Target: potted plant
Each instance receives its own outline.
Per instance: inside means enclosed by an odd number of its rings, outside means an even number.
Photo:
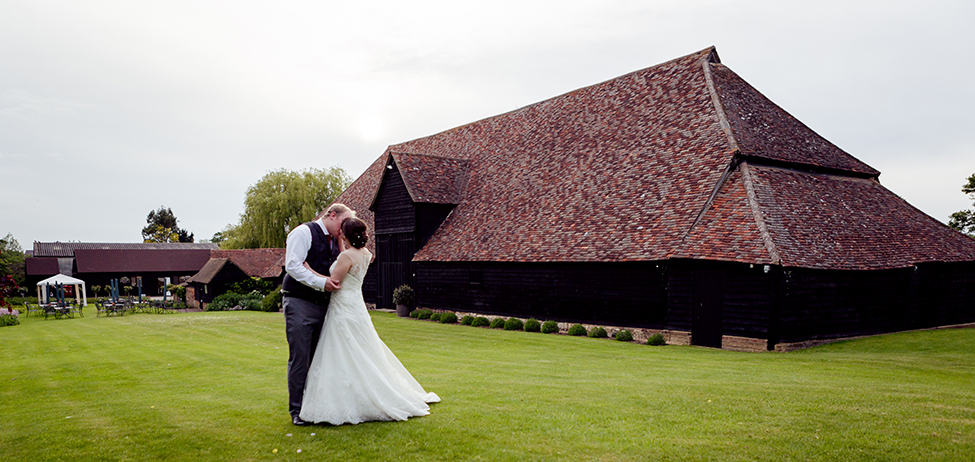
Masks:
[[[415,299],[414,290],[405,284],[400,286],[393,291],[393,301],[396,306],[396,314],[400,317],[408,317]]]

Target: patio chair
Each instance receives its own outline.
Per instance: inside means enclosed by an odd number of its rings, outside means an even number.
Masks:
[[[97,300],[95,301],[96,311],[96,317],[100,316],[101,314],[105,314],[107,317],[109,314],[108,308],[107,308],[102,300]]]
[[[82,317],[84,317],[83,311],[83,307],[80,303],[73,302],[68,306],[70,306],[69,313],[77,313]]]
[[[25,310],[25,317],[29,317],[32,313],[36,316],[38,316],[45,311],[37,304],[31,305],[30,303],[24,302]]]

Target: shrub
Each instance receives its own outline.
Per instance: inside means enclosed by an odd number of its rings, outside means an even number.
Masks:
[[[3,314],[5,315],[0,315],[0,327],[19,325],[20,323],[19,317],[11,315]]]
[[[283,297],[280,287],[279,287],[266,296],[264,298],[261,303],[261,307],[262,311],[269,312],[276,312],[281,310]]]
[[[233,292],[228,292],[223,294],[216,296],[210,304],[206,305],[206,311],[227,311],[239,304],[240,294]]]
[[[393,302],[397,305],[401,305],[412,306],[415,299],[415,294],[412,288],[405,284],[394,289],[393,294]]]
[[[477,317],[472,321],[471,325],[474,327],[481,327],[490,326],[490,321],[485,317]]]
[[[559,330],[558,323],[554,321],[549,320],[544,322],[541,327],[541,332],[546,334],[551,333],[557,333]]]
[[[186,286],[171,284],[166,287],[166,290],[170,292],[173,296],[174,300],[180,300],[185,302],[186,290]]]
[[[238,293],[245,294],[256,291],[263,295],[269,294],[275,287],[274,283],[269,281],[254,277],[250,277],[250,278],[234,283],[230,285],[230,290]]]
[[[587,331],[581,324],[573,324],[568,330],[568,335],[577,336],[581,336],[586,335]]]
[[[494,318],[490,323],[490,327],[493,328],[503,328],[505,324],[506,320],[502,318]]]
[[[541,328],[541,323],[537,320],[533,318],[526,320],[523,327],[526,332],[540,332]]]
[[[451,312],[446,312],[441,314],[440,319],[440,323],[448,324],[457,323],[458,319],[455,313]]]
[[[441,317],[442,313],[432,313],[430,317],[429,316],[429,320],[437,322],[439,322]]]
[[[409,313],[409,317],[414,318],[418,318],[419,315],[421,310],[414,310]]]
[[[615,339],[619,341],[625,342],[629,342],[633,341],[633,336],[631,332],[627,330],[621,330],[615,334]]]
[[[263,311],[262,304],[264,297],[259,292],[255,291],[250,293],[239,296],[237,307],[240,309],[252,311]]]
[[[588,332],[588,337],[593,338],[608,338],[608,333],[604,328],[600,327],[595,327]]]
[[[524,324],[520,319],[514,318],[509,318],[504,324],[504,330],[523,330]]]
[[[466,315],[461,319],[460,323],[463,325],[472,325],[475,318],[470,315]]]
[[[19,315],[19,311],[11,309],[5,308],[0,308],[0,327],[19,325],[20,324]]]
[[[426,309],[421,309],[423,310],[418,310],[419,312],[417,316],[418,319],[430,319],[433,313],[432,310]]]
[[[666,344],[664,337],[661,333],[653,334],[648,340],[646,344],[654,346],[661,346]]]

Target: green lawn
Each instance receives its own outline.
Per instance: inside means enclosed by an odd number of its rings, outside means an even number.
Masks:
[[[443,397],[430,416],[399,422],[333,427],[293,427],[286,413],[286,347],[282,314],[250,312],[129,315],[117,318],[96,318],[91,307],[83,319],[22,318],[22,325],[0,328],[0,456],[5,460],[646,460],[958,460],[973,460],[975,445],[975,329],[905,333],[839,343],[792,353],[739,353],[692,347],[653,347],[616,341],[444,325],[374,312],[373,319],[381,336],[426,389]]]

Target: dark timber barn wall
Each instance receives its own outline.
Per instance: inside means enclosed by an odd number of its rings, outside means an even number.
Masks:
[[[660,267],[652,262],[592,263],[533,262],[525,263],[497,262],[417,262],[417,305],[431,308],[472,311],[480,313],[549,320],[664,329],[666,325],[665,279]]]

